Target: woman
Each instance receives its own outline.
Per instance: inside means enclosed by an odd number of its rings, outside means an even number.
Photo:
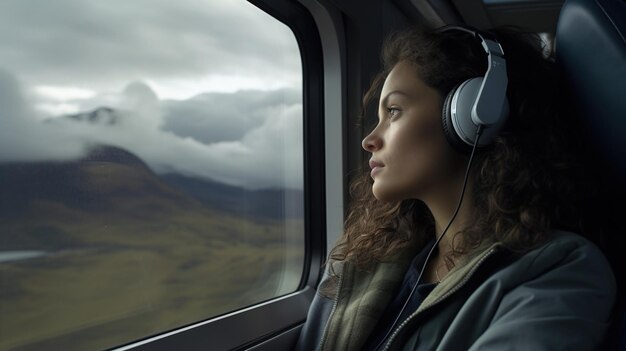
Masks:
[[[557,80],[552,60],[545,58],[539,37],[510,29],[498,29],[487,35],[462,27],[429,32],[413,29],[393,35],[385,43],[382,55],[384,69],[366,95],[365,106],[372,97],[378,97],[378,123],[361,144],[370,155],[370,169],[351,186],[352,201],[343,236],[334,247],[296,348],[303,350],[588,350],[601,346],[615,298],[615,281],[608,263],[595,245],[577,233],[580,216],[578,209],[580,179],[575,154],[577,138],[566,115],[559,114]],[[493,96],[475,98],[486,103],[472,112],[473,129],[462,138],[455,108],[465,97],[451,93],[473,84],[464,82],[476,77]]]

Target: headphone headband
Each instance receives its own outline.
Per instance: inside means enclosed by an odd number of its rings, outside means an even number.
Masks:
[[[472,107],[471,114],[472,121],[477,125],[489,126],[498,122],[505,103],[508,80],[506,72],[506,62],[504,58],[504,53],[501,46],[494,35],[468,26],[452,25],[449,25],[436,29],[436,34],[449,31],[461,31],[467,33],[480,40],[482,47],[487,54],[488,68],[481,85],[475,103]]]
[[[506,67],[506,63],[503,50],[496,37],[492,33],[481,31],[471,27],[456,25],[449,25],[434,30],[433,33],[441,33],[451,31],[458,31],[469,34],[476,40],[480,42],[482,48],[487,56],[487,70],[484,76],[474,77],[460,83],[449,92],[445,99],[442,114],[443,129],[447,139],[455,149],[463,153],[468,153],[473,145],[475,140],[476,131],[481,127],[482,135],[478,147],[485,147],[492,142],[505,122],[508,115],[509,109],[506,93],[508,81]]]
[[[499,44],[495,35],[488,31],[483,31],[471,26],[465,25],[452,24],[450,25],[446,25],[438,28],[433,31],[435,33],[440,33],[457,30],[463,32],[470,34],[475,38],[480,41],[483,46],[488,54],[489,54],[488,50],[483,43],[487,40],[497,43],[497,47],[489,48],[495,51],[500,50],[500,56],[503,56],[502,49]]]

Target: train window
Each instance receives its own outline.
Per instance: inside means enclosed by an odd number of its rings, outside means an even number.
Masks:
[[[246,1],[162,1],[146,0],[118,1],[74,0],[40,1],[6,0],[0,2],[0,281],[0,350],[79,350],[107,348],[184,326],[298,290],[304,266],[303,124],[302,69],[298,43],[288,27]]]

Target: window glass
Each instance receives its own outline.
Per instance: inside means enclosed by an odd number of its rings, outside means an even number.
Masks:
[[[0,350],[86,350],[108,348],[196,322],[297,290],[303,269],[304,245],[303,202],[302,70],[298,45],[292,32],[283,24],[245,1],[183,0],[1,0],[0,13]]]

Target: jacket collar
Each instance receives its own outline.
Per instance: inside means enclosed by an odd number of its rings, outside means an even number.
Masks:
[[[382,312],[394,296],[395,289],[400,283],[417,249],[414,245],[406,248],[400,252],[389,262],[381,262],[375,265],[371,270],[363,271],[359,270],[349,261],[339,263],[337,269],[338,276],[331,280],[336,292],[334,298],[326,296],[336,301],[326,326],[321,345],[323,350],[358,350],[373,328],[375,327]],[[482,264],[487,259],[501,246],[498,242],[481,248],[473,255],[453,268],[422,303],[414,315],[441,302],[465,284]]]
[[[461,287],[472,277],[474,272],[480,267],[483,262],[502,247],[501,243],[493,243],[492,245],[485,246],[474,255],[461,264],[454,267],[424,300],[416,312],[419,313],[425,309],[429,308],[433,305],[438,303],[457,290]]]

